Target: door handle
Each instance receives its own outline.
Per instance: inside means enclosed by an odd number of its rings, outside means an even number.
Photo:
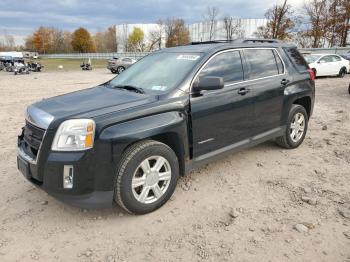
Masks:
[[[290,81],[287,79],[282,79],[281,84],[283,85],[287,85]]]
[[[248,94],[250,90],[245,88],[240,88],[238,92],[238,94],[243,95],[247,94],[247,92]]]

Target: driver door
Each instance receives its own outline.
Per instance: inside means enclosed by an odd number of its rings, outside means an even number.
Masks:
[[[198,77],[222,77],[225,85],[223,89],[207,91],[203,91],[199,94],[192,94],[190,99],[191,107],[192,130],[193,144],[193,155],[197,160],[204,159],[206,154],[218,152],[236,143],[243,143],[246,138],[250,137],[253,127],[253,98],[252,93],[247,84],[243,82],[244,76],[240,50],[229,50],[214,55],[201,70]]]
[[[331,62],[333,61],[330,56],[325,56],[320,59],[319,58],[317,69],[317,74],[318,76],[322,76],[331,75],[332,73],[332,64]]]

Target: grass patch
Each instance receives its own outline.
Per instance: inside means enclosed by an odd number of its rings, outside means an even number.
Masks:
[[[41,59],[35,60],[42,64],[44,67],[44,71],[55,71],[59,70],[57,66],[62,65],[63,66],[63,70],[70,70],[68,71],[75,70],[81,70],[80,66],[83,62],[83,59],[54,59],[44,58],[46,59]],[[107,66],[107,60],[103,59],[91,59],[91,61],[93,69],[96,68],[106,68]]]

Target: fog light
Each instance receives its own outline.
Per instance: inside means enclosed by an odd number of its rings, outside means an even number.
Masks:
[[[73,188],[73,166],[71,165],[64,165],[63,176],[63,187],[69,189]]]

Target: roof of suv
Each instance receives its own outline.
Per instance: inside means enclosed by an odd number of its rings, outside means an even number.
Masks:
[[[234,48],[241,48],[252,47],[250,48],[259,47],[265,47],[269,48],[274,47],[276,48],[281,47],[297,47],[293,44],[289,44],[278,40],[262,39],[239,39],[231,41],[219,41],[197,42],[182,46],[174,47],[163,49],[160,51],[167,52],[198,52],[209,53],[227,49]]]

